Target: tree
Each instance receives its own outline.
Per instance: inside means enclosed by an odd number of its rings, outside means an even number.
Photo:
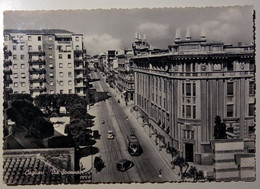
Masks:
[[[65,127],[65,133],[67,133],[73,140],[76,148],[79,148],[79,146],[93,145],[96,142],[92,140],[91,137],[90,133],[92,132],[89,128],[88,130],[88,125],[84,119],[72,119],[69,124],[68,123]]]
[[[55,137],[48,139],[48,147],[51,148],[60,148],[73,147],[74,145],[74,143],[71,137],[67,136],[58,136],[56,137]]]
[[[19,100],[23,100],[31,103],[33,102],[33,99],[30,94],[11,94],[10,96],[10,100],[14,101],[17,100],[15,101]]]
[[[197,180],[205,178],[204,177],[204,175],[202,171],[200,169],[199,172],[195,166],[191,166],[188,172],[189,177],[193,178],[193,181],[197,181]]]
[[[186,172],[189,167],[188,161],[187,163],[184,158],[179,156],[178,156],[171,162],[174,166],[178,166],[180,169],[180,175],[182,180],[184,180],[184,176]],[[183,172],[184,167],[185,169]]]
[[[16,123],[16,126],[27,129],[27,135],[31,136],[30,135],[32,131],[36,137],[41,138],[45,138],[53,135],[54,131],[53,124],[43,118],[43,114],[39,108],[28,102],[23,100],[18,100],[20,101],[13,101],[10,108],[7,109],[7,117],[9,118]]]
[[[220,116],[217,115],[215,118],[214,134],[214,139],[225,139],[227,138],[226,133],[226,127],[225,123],[222,123],[221,120]]]

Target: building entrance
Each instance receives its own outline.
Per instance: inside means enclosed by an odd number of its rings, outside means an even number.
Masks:
[[[193,162],[193,144],[189,143],[185,143],[185,158],[187,162]]]

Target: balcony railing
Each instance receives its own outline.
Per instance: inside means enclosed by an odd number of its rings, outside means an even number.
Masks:
[[[4,70],[4,74],[12,74],[12,70],[9,68],[5,68]]]
[[[82,54],[83,52],[83,50],[74,50],[74,54]]]
[[[4,60],[4,67],[12,66],[12,61],[7,59],[8,60]]]
[[[45,65],[45,60],[39,59],[35,60],[33,59],[29,59],[28,63],[29,62],[31,64],[41,64]]]
[[[78,71],[84,71],[86,69],[83,67],[75,67],[74,69]]]
[[[30,87],[30,91],[38,91],[42,92],[46,91],[46,87],[36,86],[34,87]]]
[[[40,55],[45,56],[45,52],[41,50],[35,51],[30,51],[29,49],[28,54],[33,55]]]
[[[12,56],[12,52],[10,50],[6,50],[5,49],[4,54],[5,57]]]
[[[29,71],[30,74],[37,73],[46,73],[46,72],[45,68],[30,68]]]
[[[44,77],[31,77],[30,75],[29,80],[31,82],[45,82],[46,80],[46,78]]]
[[[79,63],[83,62],[83,59],[81,58],[75,58],[74,61],[75,63]]]

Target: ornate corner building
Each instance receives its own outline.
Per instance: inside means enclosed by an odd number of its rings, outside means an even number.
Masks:
[[[87,96],[86,95],[85,87],[86,89],[86,68],[85,61],[86,51],[83,44],[83,34],[77,34],[64,30],[56,30],[52,29],[44,30],[12,30],[8,29],[4,31],[4,68],[5,90],[7,94],[18,93],[30,94],[34,97],[40,94],[46,93],[51,94],[71,94],[77,94],[83,97]]]
[[[177,29],[175,42],[170,45],[168,52],[162,51],[160,53],[150,50],[148,45],[146,51],[142,53],[143,43],[140,37],[135,40],[133,47],[135,56],[132,59],[134,63],[135,83],[135,91],[134,95],[136,110],[143,118],[147,122],[149,127],[165,147],[172,147],[178,150],[186,160],[198,164],[213,164],[213,152],[210,141],[213,139],[214,125],[215,118],[218,114],[227,126],[227,134],[228,138],[234,138],[244,139],[245,143],[245,151],[249,152],[254,152],[255,128],[254,105],[255,107],[255,77],[254,72],[255,68],[254,45],[243,45],[240,43],[236,46],[224,44],[223,42],[208,42],[203,32],[199,39],[192,39],[188,30],[185,39],[181,39],[179,31]]]

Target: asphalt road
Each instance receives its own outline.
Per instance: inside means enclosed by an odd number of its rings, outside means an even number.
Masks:
[[[105,163],[105,167],[99,172],[96,172],[94,168],[92,172],[93,173],[92,180],[93,183],[113,183],[146,182],[156,182],[175,181],[179,181],[179,178],[176,173],[167,165],[165,160],[158,150],[152,143],[151,139],[144,132],[143,128],[138,125],[136,120],[132,119],[126,119],[127,116],[122,109],[117,101],[119,98],[119,94],[116,95],[114,89],[111,89],[99,72],[93,72],[92,74],[93,78],[100,78],[101,80],[93,83],[94,87],[99,91],[108,91],[112,97],[104,101],[100,102],[95,105],[90,112],[91,114],[96,116],[95,121],[95,129],[98,129],[101,135],[101,139],[97,140],[95,146],[99,148],[99,153],[94,156],[101,156],[101,157]],[[143,153],[139,156],[132,156],[128,153],[127,148],[126,139],[133,131],[138,138],[138,139],[143,149]],[[120,172],[116,170],[116,163],[121,159],[128,159],[135,163],[133,167],[124,172]],[[116,137],[112,140],[107,138],[107,130],[112,130]],[[161,176],[159,176],[159,170],[161,170]],[[104,120],[105,124],[102,124],[102,120]]]

